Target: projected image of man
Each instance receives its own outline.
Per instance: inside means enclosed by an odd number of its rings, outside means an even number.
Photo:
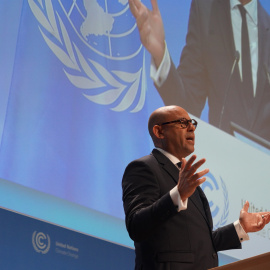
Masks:
[[[215,126],[231,134],[233,123],[264,139],[270,141],[270,125],[266,124],[270,122],[270,78],[269,74],[270,66],[270,34],[268,30],[270,26],[270,17],[258,0],[192,0],[190,12],[188,30],[186,38],[186,44],[182,52],[179,67],[176,69],[170,57],[166,44],[162,18],[158,7],[157,0],[152,0],[152,10],[147,9],[139,0],[129,0],[130,8],[136,19],[142,43],[152,56],[151,75],[165,105],[178,104],[185,107],[189,113],[199,117],[208,99],[209,109],[209,122]]]

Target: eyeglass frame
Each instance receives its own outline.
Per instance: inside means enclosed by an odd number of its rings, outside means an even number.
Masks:
[[[189,119],[189,120],[185,118],[181,118],[179,119],[170,121],[159,124],[156,124],[160,126],[169,124],[174,123],[180,123],[182,128],[187,128],[189,125],[190,122],[195,128],[196,129],[198,125],[198,122],[194,119]],[[180,121],[185,120],[186,123],[185,124]],[[183,125],[185,126],[182,126]]]

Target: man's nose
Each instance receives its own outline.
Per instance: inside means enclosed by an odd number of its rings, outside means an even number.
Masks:
[[[193,122],[189,122],[188,125],[187,130],[190,131],[195,131],[196,127],[191,123]]]

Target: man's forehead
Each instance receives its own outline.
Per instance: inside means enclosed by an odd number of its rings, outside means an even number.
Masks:
[[[183,109],[183,108],[177,107],[179,108],[175,108],[173,111],[172,109],[168,115],[171,119],[171,117],[176,117],[178,119],[183,118],[190,119],[190,117],[186,110]]]

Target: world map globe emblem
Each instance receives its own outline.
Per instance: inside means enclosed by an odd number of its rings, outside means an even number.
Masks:
[[[128,0],[117,0],[113,1],[103,0],[60,0],[56,1],[48,0],[28,0],[29,5],[34,15],[41,26],[40,31],[45,41],[55,55],[64,65],[63,69],[68,79],[75,87],[83,90],[82,94],[90,101],[107,107],[116,112],[122,112],[128,110],[133,113],[139,112],[144,107],[146,95],[145,52],[140,41],[135,19],[132,15],[129,9]]]
[[[141,52],[142,48],[136,27],[135,19],[131,19],[131,14],[129,10],[128,0],[118,0],[114,1],[102,0],[86,0],[68,1],[60,0],[61,4],[77,35],[84,44],[90,49],[101,56],[115,60],[126,60],[131,59],[136,56]]]

